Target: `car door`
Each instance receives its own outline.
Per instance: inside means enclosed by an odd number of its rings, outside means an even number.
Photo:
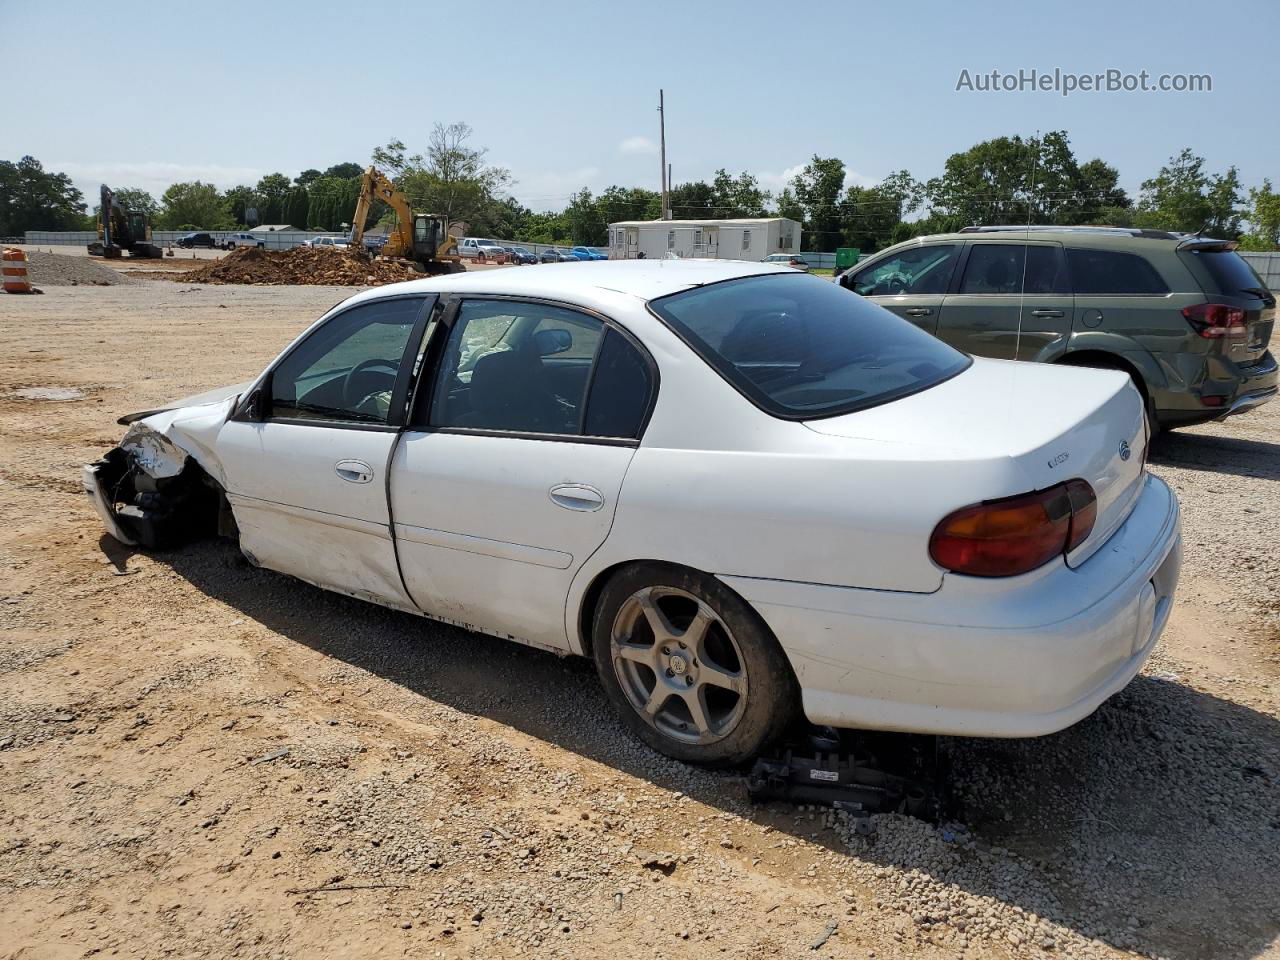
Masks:
[[[564,609],[572,577],[608,535],[622,482],[651,405],[656,380],[651,360],[627,334],[601,317],[549,302],[476,297],[458,300],[445,315],[446,331],[436,337],[433,384],[422,383],[412,421],[397,450],[391,473],[391,501],[402,572],[412,600],[431,616],[545,647],[568,650]]]
[[[941,308],[961,249],[959,242],[922,244],[909,247],[876,259],[854,271],[848,281],[842,281],[847,288],[903,317],[927,332],[935,333]]]
[[[254,563],[344,593],[406,609],[415,609],[399,576],[387,502],[387,470],[404,412],[414,359],[433,296],[381,297],[336,311],[284,354],[217,436],[217,453],[225,472],[224,485],[238,527],[242,549]]]
[[[950,345],[972,354],[1000,359],[1050,359],[1064,352],[1070,333],[1074,304],[1067,279],[1061,244],[1051,242],[971,242],[965,254],[956,291],[946,295],[935,334]]]

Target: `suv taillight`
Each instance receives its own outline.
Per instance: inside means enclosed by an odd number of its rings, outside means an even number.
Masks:
[[[1045,490],[961,508],[944,518],[933,531],[929,546],[930,556],[939,565],[954,572],[987,577],[1011,576],[1028,572],[1074,549],[1087,539],[1096,521],[1096,496],[1091,486],[1083,479],[1073,479]]]
[[[1243,308],[1219,303],[1202,303],[1184,307],[1181,312],[1199,336],[1212,339],[1226,337],[1245,337],[1247,332],[1245,321],[1246,314]]]

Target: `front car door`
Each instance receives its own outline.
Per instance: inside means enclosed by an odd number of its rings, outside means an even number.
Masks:
[[[239,411],[221,428],[216,443],[243,550],[253,563],[347,594],[409,610],[415,609],[400,579],[387,506],[387,471],[404,412],[418,347],[435,296],[382,297],[336,311],[281,357]]]
[[[875,260],[856,270],[845,285],[854,292],[903,317],[931,334],[936,332],[939,316],[961,248],[959,242],[922,244],[909,247]]]
[[[476,297],[455,301],[433,346],[434,384],[422,383],[411,423],[397,450],[391,476],[391,501],[402,571],[412,598],[427,615],[552,649],[569,649],[564,624],[568,591],[575,573],[608,535],[623,480],[651,405],[657,380],[651,360],[628,335],[602,317],[548,302]]]
[[[970,242],[956,291],[945,298],[935,335],[956,348],[975,355],[1003,359],[1053,359],[1065,352],[1074,308],[1061,245],[1053,242]]]

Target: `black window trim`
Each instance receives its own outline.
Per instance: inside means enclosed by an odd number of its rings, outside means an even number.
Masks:
[[[258,382],[245,392],[230,420],[238,422],[275,423],[328,428],[393,433],[403,430],[407,414],[407,401],[413,375],[412,364],[406,362],[412,351],[415,355],[421,344],[428,320],[440,298],[436,292],[414,292],[372,298],[354,303],[343,301],[329,315],[313,326],[284,353],[274,361]],[[388,420],[386,424],[332,419],[271,416],[270,412],[257,422],[250,413],[251,399],[256,393],[265,392],[269,399],[276,370],[321,330],[350,312],[371,303],[416,299],[421,301],[402,356],[388,411]]]
[[[668,322],[653,306],[663,300],[694,290],[761,276],[786,277],[785,273],[770,274],[747,274],[684,288],[646,302],[646,310],[683,342],[688,349],[741,396],[766,415],[786,422],[811,422],[856,413],[909,397],[941,385],[968,370],[973,365],[974,357],[949,344],[943,344],[961,355],[966,362],[949,375],[927,384],[878,397],[871,403],[847,405],[835,409],[818,412],[804,412],[787,413],[767,408],[731,378],[718,365],[714,363],[674,325]],[[794,277],[787,277],[789,281],[807,281],[826,282],[809,273],[795,272]],[[910,323],[869,298],[861,298],[870,305],[887,312],[903,323]]]
[[[947,296],[968,297],[1016,297],[1028,296],[1035,297],[1074,297],[1074,286],[1070,272],[1065,246],[1061,241],[1045,240],[1029,240],[1005,236],[987,241],[965,241],[965,248],[958,259],[962,261],[952,277],[952,282],[949,286]],[[1004,294],[980,293],[962,293],[961,289],[972,251],[976,247],[1012,245],[1050,247],[1057,248],[1058,269],[1067,289],[1055,293],[1035,294],[1016,293]]]
[[[404,428],[405,432],[453,434],[614,446],[639,447],[655,409],[660,383],[659,369],[651,354],[641,341],[622,325],[607,315],[588,307],[554,298],[505,294],[473,293],[441,293],[438,305],[441,317],[427,350],[421,373],[414,384]],[[614,330],[639,352],[650,373],[650,394],[635,438],[603,437],[582,434],[559,434],[453,426],[434,426],[430,424],[432,397],[446,343],[464,302],[473,300],[513,302],[555,307],[579,313],[601,322],[606,330]],[[597,346],[584,395],[583,408],[579,422],[579,430],[585,425],[591,389],[594,382],[598,357],[605,341],[603,334]]]

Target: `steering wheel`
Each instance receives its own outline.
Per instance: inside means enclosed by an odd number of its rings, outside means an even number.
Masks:
[[[884,282],[890,294],[900,294],[905,292],[909,283],[909,279],[901,273],[897,273],[885,278]]]
[[[374,375],[378,377],[389,376],[392,387],[399,368],[399,362],[381,358],[373,358],[361,362],[352,367],[344,377],[341,390],[344,406],[354,409],[377,390],[362,390],[357,397],[354,393],[353,388],[358,378],[363,375],[367,375],[375,368],[379,366],[389,368],[390,373],[386,375],[379,373]]]

